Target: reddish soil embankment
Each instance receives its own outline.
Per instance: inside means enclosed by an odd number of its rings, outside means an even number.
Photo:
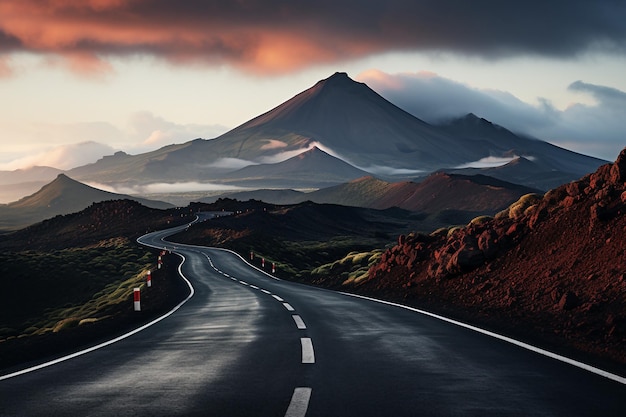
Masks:
[[[385,252],[380,263],[370,268],[368,280],[352,288],[358,292],[377,294],[433,309],[469,321],[482,324],[502,332],[536,342],[548,348],[591,360],[598,364],[626,370],[626,187],[626,148],[614,163],[602,166],[594,173],[541,195],[527,195],[494,218],[477,219],[465,227],[438,231],[428,235],[419,234],[399,237],[398,244]]]

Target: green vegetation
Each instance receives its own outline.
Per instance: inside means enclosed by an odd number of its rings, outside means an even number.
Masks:
[[[516,202],[512,204],[506,209],[498,213],[495,217],[498,218],[509,218],[515,220],[521,218],[528,209],[533,206],[538,204],[543,198],[543,196],[539,194],[530,193],[522,196]]]
[[[340,259],[345,260],[347,252],[353,255],[348,255],[350,262],[359,265],[362,260],[357,256],[357,252],[381,246],[379,240],[350,236],[334,237],[327,241],[277,241],[270,242],[264,241],[265,244],[254,243],[246,248],[240,248],[239,242],[233,242],[232,248],[243,255],[251,251],[255,253],[255,263],[259,263],[259,257],[266,257],[266,271],[270,266],[273,261],[278,271],[277,275],[300,281],[304,280],[308,281],[309,275],[316,269]]]
[[[132,299],[132,289],[142,285],[153,256],[150,252],[125,239],[112,239],[97,246],[50,251],[0,252],[0,284],[3,290],[0,294],[0,339],[54,332],[102,319],[119,311],[119,305]]]
[[[383,250],[377,249],[376,250],[365,252],[351,252],[343,258],[330,263],[325,264],[313,269],[310,273],[311,278],[339,277],[344,284],[357,284],[367,279],[369,268],[378,262],[383,254]]]

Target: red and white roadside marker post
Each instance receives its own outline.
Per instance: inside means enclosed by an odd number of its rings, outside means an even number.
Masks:
[[[275,274],[276,270],[275,263],[272,263],[272,274]]]
[[[261,265],[262,263],[262,268],[265,268],[265,258],[262,258],[262,262]]]
[[[140,300],[140,288],[134,288],[134,311],[141,311]]]
[[[147,287],[151,287],[152,285],[151,271],[149,270],[147,273]]]
[[[254,259],[254,252],[251,251],[250,254],[250,260],[253,261]]]
[[[158,269],[161,269],[162,263],[163,263],[162,258],[162,257],[160,254],[158,257]]]

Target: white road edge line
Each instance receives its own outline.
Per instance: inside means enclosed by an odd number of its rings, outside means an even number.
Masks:
[[[288,303],[284,302],[283,305],[288,311],[295,311],[295,309]]]
[[[304,387],[296,387],[292,396],[291,401],[286,412],[285,417],[305,417],[308,407],[308,406],[312,392],[312,388]]]
[[[402,308],[440,320],[495,338],[539,354],[568,364],[609,379],[624,385],[626,385],[626,378],[595,367],[555,353],[506,336],[502,335],[471,325],[426,311],[396,303],[391,302],[360,295],[343,292],[341,294],[352,297],[364,299],[380,303]]]
[[[5,375],[0,376],[0,381],[28,373],[48,367],[86,354],[118,342],[144,330],[170,316],[186,303],[196,293],[190,281],[186,278],[182,272],[182,266],[187,259],[182,254],[176,253],[183,259],[178,268],[179,274],[187,284],[190,290],[190,294],[182,301],[171,310],[165,314],[138,328],[111,340],[102,343],[66,356],[28,368]]]
[[[301,316],[297,315],[292,315],[292,317],[298,329],[306,329],[306,326]]]
[[[301,338],[302,362],[304,364],[311,364],[315,363],[315,357],[311,338]]]

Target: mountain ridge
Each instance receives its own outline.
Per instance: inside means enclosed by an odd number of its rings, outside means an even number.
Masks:
[[[336,73],[270,110],[213,139],[198,139],[178,145],[171,145],[149,153],[101,160],[93,164],[68,171],[69,175],[81,181],[95,181],[106,184],[145,184],[157,182],[226,182],[236,185],[236,181],[227,175],[246,165],[254,165],[272,160],[280,162],[317,144],[359,169],[387,179],[407,179],[409,173],[428,173],[443,169],[451,170],[489,157],[527,157],[537,164],[548,168],[545,175],[570,181],[596,169],[603,161],[566,150],[539,140],[518,135],[474,116],[465,121],[465,130],[460,129],[461,123],[439,126],[431,125],[412,115],[386,100],[365,84],[354,81],[344,73]],[[501,179],[511,182],[534,186],[512,173],[502,172]],[[310,175],[298,188],[306,188],[317,179]],[[271,185],[258,183],[260,189]],[[272,188],[277,184],[274,177]]]

